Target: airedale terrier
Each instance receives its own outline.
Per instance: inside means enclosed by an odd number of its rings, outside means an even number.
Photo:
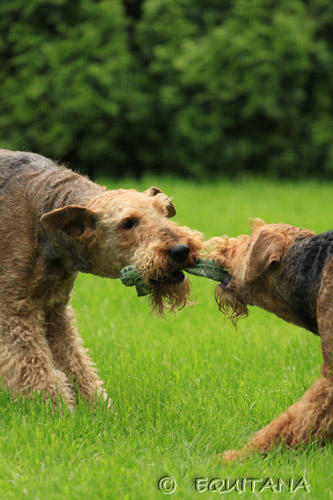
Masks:
[[[216,287],[216,298],[221,311],[235,322],[240,317],[248,315],[247,305],[255,305],[275,314],[288,322],[298,325],[320,336],[323,359],[322,376],[298,401],[256,434],[248,444],[240,451],[230,450],[224,453],[225,460],[232,460],[252,452],[266,452],[282,441],[288,446],[296,446],[303,442],[316,441],[322,443],[333,438],[333,231],[317,235],[312,231],[283,224],[266,224],[258,218],[252,223],[253,233],[249,236],[213,238],[207,242],[207,253],[231,275]]]
[[[15,394],[27,395],[37,391],[57,405],[58,395],[71,409],[73,402],[72,386],[91,402],[97,397],[107,398],[102,383],[74,325],[74,314],[69,304],[71,292],[78,272],[91,273],[103,277],[118,278],[120,270],[126,265],[133,264],[143,271],[146,282],[150,284],[152,306],[160,313],[164,307],[181,308],[188,302],[190,286],[180,269],[185,264],[194,263],[202,243],[201,234],[168,220],[177,213],[171,201],[159,188],[153,187],[142,193],[132,190],[107,190],[84,177],[37,154],[0,150],[0,324],[0,374],[2,381]]]

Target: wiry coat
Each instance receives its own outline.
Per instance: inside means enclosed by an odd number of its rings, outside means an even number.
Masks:
[[[302,327],[320,336],[324,363],[322,369],[323,378],[317,381],[304,395],[301,399],[254,436],[250,443],[240,451],[230,450],[224,454],[224,459],[231,460],[252,451],[267,451],[281,441],[292,447],[304,441],[315,440],[322,442],[333,437],[333,231],[317,235],[312,231],[283,224],[267,224],[257,219],[252,225],[253,233],[249,236],[213,238],[207,242],[206,253],[229,272],[230,278],[216,287],[216,297],[220,310],[234,321],[248,315],[248,305],[255,305],[275,314],[285,320]]]
[[[3,383],[16,393],[28,394],[35,390],[41,392],[55,404],[59,394],[70,407],[73,401],[71,382],[90,400],[99,395],[107,399],[102,384],[76,330],[73,312],[69,306],[70,294],[78,272],[92,273],[103,277],[118,278],[120,270],[126,265],[135,264],[145,273],[146,281],[152,283],[152,304],[160,312],[166,304],[172,308],[185,306],[189,295],[189,283],[175,272],[174,283],[163,284],[163,273],[178,270],[181,266],[170,258],[170,251],[176,244],[185,244],[188,251],[185,257],[188,264],[195,260],[202,241],[201,234],[180,227],[168,218],[175,214],[175,209],[169,198],[157,188],[153,187],[142,193],[132,190],[109,191],[78,174],[36,154],[0,150],[0,351],[0,375]]]

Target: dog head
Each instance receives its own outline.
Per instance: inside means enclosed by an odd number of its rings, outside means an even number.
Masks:
[[[170,219],[177,213],[170,198],[157,187],[152,187],[141,193],[134,190],[124,190],[106,191],[92,199],[84,206],[72,205],[63,207],[44,214],[40,221],[49,232],[60,232],[66,236],[67,241],[89,261],[89,271],[102,277],[118,278],[121,268],[131,264],[136,265],[143,274],[145,282],[150,285],[152,305],[160,313],[166,305],[173,309],[182,307],[188,302],[190,286],[180,268],[194,264],[203,242],[202,234],[180,226]]]
[[[206,243],[206,254],[215,260],[217,264],[225,268],[230,275],[230,279],[216,287],[215,296],[220,309],[228,318],[235,322],[240,318],[248,315],[247,305],[258,305],[265,308],[265,302],[270,291],[274,274],[290,246],[297,240],[313,236],[313,232],[285,224],[267,224],[259,218],[251,222],[252,234],[249,236],[240,236],[236,238],[213,238]]]

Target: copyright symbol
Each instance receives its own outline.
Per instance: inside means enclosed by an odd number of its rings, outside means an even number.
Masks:
[[[177,487],[177,483],[175,479],[169,476],[165,476],[158,480],[158,486],[159,490],[166,494],[171,494],[175,491]]]

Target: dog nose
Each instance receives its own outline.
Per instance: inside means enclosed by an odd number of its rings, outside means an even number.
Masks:
[[[190,248],[188,245],[184,244],[180,244],[175,246],[168,251],[169,255],[173,261],[180,264],[181,263],[185,262],[188,257],[190,252]]]

